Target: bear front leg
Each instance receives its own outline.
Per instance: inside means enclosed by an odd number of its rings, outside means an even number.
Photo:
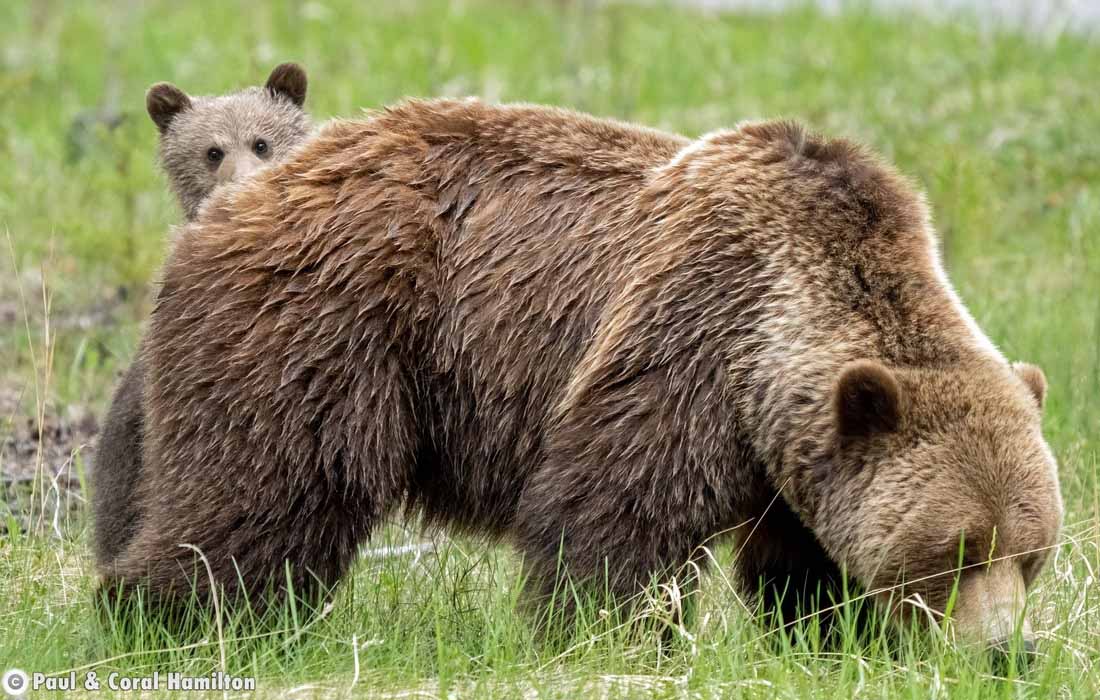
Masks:
[[[541,606],[552,604],[552,614],[569,625],[579,605],[591,604],[608,609],[639,604],[637,596],[648,588],[665,604],[672,604],[671,614],[678,618],[685,600],[669,600],[662,586],[675,581],[678,592],[689,595],[694,591],[699,567],[706,564],[700,545],[704,540],[692,523],[685,523],[672,502],[656,493],[666,485],[629,484],[576,466],[563,468],[561,462],[548,461],[525,491],[518,512],[518,541],[530,587],[527,595],[529,603]]]
[[[752,509],[756,517],[737,531],[735,568],[740,589],[746,600],[755,606],[766,626],[790,626],[796,623],[816,623],[829,636],[837,619],[837,612],[845,594],[842,573],[837,565],[830,559],[813,534],[782,499],[770,491],[759,499]],[[854,591],[848,594],[853,597],[859,594]]]
[[[675,581],[690,594],[707,557],[702,547],[731,516],[729,481],[723,477],[723,463],[733,457],[728,423],[721,420],[716,396],[702,391],[692,396],[677,396],[675,388],[704,386],[674,380],[669,368],[659,368],[622,382],[593,384],[563,413],[547,443],[545,459],[526,486],[516,516],[517,537],[536,600],[551,600],[564,619],[572,617],[577,596],[610,594],[615,604],[627,602],[647,586]]]

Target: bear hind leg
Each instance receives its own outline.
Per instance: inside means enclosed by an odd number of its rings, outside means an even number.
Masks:
[[[293,391],[284,386],[278,396],[241,405],[247,410],[267,411],[268,420],[252,420],[253,430],[223,426],[213,446],[201,445],[195,436],[210,435],[210,414],[200,428],[149,423],[159,438],[138,494],[144,515],[135,534],[108,572],[106,584],[123,592],[140,587],[155,601],[176,601],[194,594],[205,608],[215,585],[229,599],[245,598],[260,609],[292,592],[296,598],[314,602],[342,578],[373,529],[404,500],[414,462],[416,434],[411,394],[396,361],[384,361],[375,372],[364,372],[360,381],[337,385],[330,395],[338,398],[319,416]],[[156,458],[157,448],[171,459]],[[239,411],[233,420],[243,421]]]

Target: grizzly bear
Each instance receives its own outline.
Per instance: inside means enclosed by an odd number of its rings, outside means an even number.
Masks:
[[[107,579],[124,592],[139,586],[161,601],[218,588],[231,596],[292,587],[296,595],[336,583],[380,520],[402,506],[434,522],[509,541],[521,551],[534,595],[550,596],[562,584],[597,587],[623,599],[705,561],[703,547],[725,532],[737,540],[739,579],[766,607],[786,605],[783,591],[828,589],[849,576],[876,599],[919,596],[925,607],[943,612],[957,575],[960,633],[984,641],[1006,637],[1059,532],[1061,504],[1054,460],[1039,430],[1045,383],[1035,367],[1009,365],[966,312],[942,271],[925,204],[909,182],[858,145],[817,136],[790,122],[751,123],[694,140],[552,108],[440,100],[408,102],[359,120],[330,123],[293,158],[212,202],[172,250],[146,341],[146,478],[138,488],[145,517]]]
[[[146,97],[147,112],[159,131],[159,159],[188,221],[196,218],[200,206],[217,186],[242,179],[267,164],[285,157],[305,139],[312,129],[312,121],[303,108],[307,90],[306,72],[296,63],[283,63],[273,69],[263,87],[252,87],[230,94],[211,97],[189,96],[171,83],[157,83],[148,90]]]
[[[303,108],[307,86],[306,72],[297,64],[286,63],[275,66],[263,88],[255,87],[218,97],[190,97],[170,83],[158,83],[149,89],[146,99],[147,110],[160,135],[160,163],[188,221],[195,218],[201,204],[217,186],[243,179],[263,165],[285,159],[309,134],[312,122]],[[134,485],[142,471],[143,395],[143,369],[140,350],[137,357],[124,374],[113,397],[99,442],[91,476],[94,550],[97,563],[102,569],[119,553],[135,527],[138,512],[132,500]]]

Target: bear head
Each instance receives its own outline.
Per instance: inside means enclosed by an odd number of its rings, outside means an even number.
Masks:
[[[255,87],[227,95],[212,97],[191,97],[169,82],[152,85],[146,96],[147,110],[160,135],[160,157],[172,188],[179,199],[188,221],[197,217],[200,205],[217,186],[244,178],[266,163],[283,158],[309,135],[312,123],[303,109],[307,86],[306,74],[298,64],[284,63],[274,68],[263,88]]]
[[[1050,556],[1060,528],[1062,513],[1056,463],[1039,429],[1047,384],[1040,369],[1025,364],[1009,365],[990,361],[987,366],[931,369],[892,368],[867,359],[843,366],[832,390],[830,448],[797,506],[828,553],[879,602],[889,602],[893,616],[931,620],[950,613],[956,633],[964,640],[1004,648],[1017,632],[1023,632],[1023,649],[1031,649],[1030,632],[1022,615],[1026,592]]]

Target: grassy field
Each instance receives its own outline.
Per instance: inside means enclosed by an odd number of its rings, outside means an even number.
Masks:
[[[1097,97],[1100,44],[1071,36],[1033,38],[968,20],[934,23],[914,17],[878,18],[853,8],[830,18],[805,9],[772,15],[700,14],[689,10],[600,3],[359,3],[348,0],[233,4],[157,2],[74,3],[16,0],[0,4],[0,437],[12,445],[25,426],[103,409],[117,372],[130,361],[176,208],[155,165],[155,129],[144,113],[143,91],[154,81],[171,80],[192,93],[217,93],[262,80],[276,62],[297,59],[311,73],[309,107],[318,120],[415,96],[477,94],[487,99],[558,104],[694,135],[756,116],[793,116],[820,130],[865,141],[890,157],[927,189],[951,274],[977,319],[1008,356],[1041,364],[1051,385],[1044,427],[1060,461],[1066,513],[1065,541],[1031,597],[1030,612],[1042,655],[1029,673],[996,674],[983,659],[957,652],[934,635],[820,647],[812,625],[786,640],[756,624],[716,566],[701,596],[699,617],[673,653],[597,618],[563,647],[542,645],[514,606],[520,583],[516,559],[504,549],[435,534],[431,551],[383,550],[418,541],[416,533],[395,525],[379,536],[331,605],[310,619],[293,609],[261,626],[214,622],[197,638],[178,639],[149,620],[96,618],[82,483],[88,449],[35,453],[36,477],[20,500],[7,493],[8,515],[0,539],[0,669],[134,675],[174,671],[200,676],[219,670],[256,678],[263,697],[713,697],[1096,698],[1100,693],[1100,205],[1100,105]]]

